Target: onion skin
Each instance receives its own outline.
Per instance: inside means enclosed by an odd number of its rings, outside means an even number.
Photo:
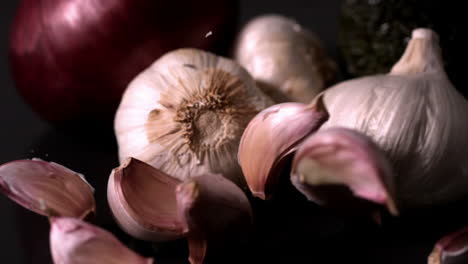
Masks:
[[[199,1],[190,0],[183,3],[172,1],[128,0],[23,0],[20,4],[10,32],[9,53],[10,65],[17,88],[28,104],[42,117],[52,123],[57,124],[67,123],[79,120],[111,121],[121,96],[129,81],[161,55],[170,50],[183,47],[193,47],[221,53],[233,37],[237,18],[238,4],[236,0],[220,1],[211,0]]]

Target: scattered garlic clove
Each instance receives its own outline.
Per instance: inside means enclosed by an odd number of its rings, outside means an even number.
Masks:
[[[134,237],[145,240],[154,241],[164,241],[177,239],[183,237],[187,231],[187,227],[185,223],[178,213],[177,202],[175,192],[176,188],[180,181],[162,172],[143,162],[133,158],[130,158],[120,166],[112,171],[108,184],[108,201],[113,214],[116,220],[123,230]]]
[[[192,232],[188,238],[187,237],[188,242],[189,254],[189,260],[190,264],[199,264],[203,263],[206,257],[207,251],[207,246],[208,242],[206,238],[200,233],[196,232]]]
[[[233,61],[204,51],[193,49],[179,49],[165,54],[139,75],[130,83],[123,96],[115,118],[115,132],[119,147],[119,157],[121,162],[130,157],[135,157],[172,176],[182,180],[196,175],[220,173],[240,185],[245,184],[236,157],[240,138],[245,127],[256,114],[273,103],[262,91],[257,88],[253,79],[243,68]]]
[[[243,173],[249,187],[254,196],[265,199],[271,196],[272,188],[277,182],[284,161],[287,156],[294,151],[296,147],[305,137],[319,128],[322,123],[326,121],[328,115],[322,104],[320,97],[315,103],[308,105],[297,103],[284,103],[272,106],[262,111],[249,123],[242,136],[239,148],[238,159]]]
[[[327,84],[334,78],[336,71],[336,65],[326,54],[317,36],[291,19],[278,15],[264,15],[253,19],[242,30],[238,37],[235,49],[235,59],[250,72],[260,88],[277,102],[295,101],[305,103],[309,103],[319,93],[326,88]]]
[[[74,218],[51,218],[50,244],[53,261],[57,264],[111,264],[154,264],[153,259],[143,257],[137,254],[125,246],[109,232],[100,228]]]
[[[252,213],[249,201],[241,189],[221,175],[217,174],[210,175],[201,175],[185,181],[177,187],[176,194],[180,213],[185,220],[189,228],[188,238],[190,253],[190,264],[199,264],[203,263],[208,249],[214,252],[217,247],[225,241],[239,241],[245,236],[252,223]]]
[[[189,242],[190,254],[190,262],[195,263],[203,263],[208,245],[213,249],[223,244],[219,242],[234,238],[230,235],[235,229],[236,235],[245,234],[245,227],[250,225],[251,217],[251,209],[248,199],[239,187],[229,180],[218,174],[208,174],[194,177],[181,181],[162,172],[146,163],[131,157],[119,167],[112,171],[108,185],[108,201],[115,219],[125,232],[137,238],[150,241],[166,241],[181,238],[187,238]]]
[[[292,184],[309,199],[319,204],[348,209],[353,208],[365,208],[369,209],[373,206],[367,202],[368,201],[378,204],[386,205],[390,212],[394,215],[398,214],[394,201],[394,190],[392,170],[385,156],[369,138],[355,131],[344,128],[332,128],[319,131],[307,138],[298,148],[294,157],[291,178]]]
[[[38,159],[30,160],[18,160],[7,163],[0,166],[0,191],[17,203],[30,210],[42,215],[50,217],[57,216],[61,216],[74,217],[83,219],[95,212],[95,202],[93,194],[94,190],[84,178],[84,176],[56,163],[48,162]]]
[[[462,229],[448,235],[439,240],[436,244],[432,252],[428,258],[428,264],[454,264],[458,263],[461,264],[468,263],[468,227],[461,228]]]
[[[320,129],[335,127],[346,127],[360,132],[368,136],[383,150],[390,161],[394,170],[394,179],[397,202],[400,210],[442,205],[461,198],[468,193],[468,118],[468,104],[465,98],[453,87],[444,70],[437,34],[431,30],[422,28],[414,30],[405,52],[389,74],[364,77],[342,82],[322,92],[324,105],[331,116]]]

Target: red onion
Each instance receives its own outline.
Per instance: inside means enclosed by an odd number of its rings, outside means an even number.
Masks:
[[[82,120],[111,120],[122,93],[131,79],[161,55],[170,50],[183,47],[193,47],[210,50],[219,53],[226,47],[234,34],[237,12],[237,0],[176,1],[154,0],[22,0],[11,29],[9,57],[16,86],[25,99],[40,116],[53,123]]]

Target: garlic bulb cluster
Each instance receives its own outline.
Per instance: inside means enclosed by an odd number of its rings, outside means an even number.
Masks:
[[[245,26],[239,35],[235,50],[235,59],[251,73],[260,88],[277,102],[294,101],[305,103],[309,103],[317,94],[321,92],[334,77],[336,67],[333,61],[328,58],[318,38],[310,31],[291,19],[278,15],[263,15],[252,20]]]
[[[245,127],[253,116],[272,103],[271,99],[259,90],[251,77],[243,68],[232,61],[201,50],[189,49],[180,49],[168,53],[160,58],[131,82],[123,96],[115,118],[115,131],[118,142],[120,162],[131,156],[146,162],[166,173],[183,180],[192,176],[210,173],[219,173],[238,183],[242,183],[243,179],[236,157],[239,141]]]
[[[346,81],[328,89],[322,94],[325,107],[331,116],[320,129],[338,126],[345,127],[358,131],[368,136],[384,151],[394,167],[394,179],[396,187],[397,204],[404,207],[420,207],[444,203],[459,198],[468,192],[468,112],[468,105],[463,96],[456,91],[444,71],[437,34],[429,29],[415,29],[401,59],[395,65],[389,74],[372,76]]]
[[[343,82],[320,93],[308,108],[321,102],[320,111],[307,117],[303,114],[284,115],[280,109],[288,109],[280,104],[266,109],[253,119],[242,136],[239,159],[250,189],[262,199],[266,196],[255,192],[271,188],[268,178],[276,171],[280,171],[282,166],[278,161],[284,160],[285,154],[294,154],[291,176],[292,183],[309,199],[321,204],[351,204],[350,196],[386,206],[395,215],[399,210],[443,204],[460,198],[468,193],[468,121],[468,103],[453,87],[444,71],[437,34],[429,29],[415,29],[404,55],[389,74],[370,76]],[[316,115],[326,117],[317,123]],[[275,130],[286,131],[284,135]],[[251,154],[246,149],[256,151]]]

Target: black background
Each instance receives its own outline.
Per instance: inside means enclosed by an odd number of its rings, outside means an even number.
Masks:
[[[114,139],[103,140],[87,136],[68,135],[56,130],[38,117],[24,102],[15,89],[10,73],[7,60],[8,30],[19,0],[1,0],[0,6],[0,164],[11,160],[38,157],[43,159],[55,161],[91,177],[91,183],[96,186],[104,186],[111,169],[117,165],[117,155]],[[316,240],[304,240],[304,244],[297,248],[297,252],[292,249],[285,249],[285,254],[281,253],[281,246],[269,248],[280,250],[279,252],[270,252],[283,257],[273,262],[278,263],[409,263],[413,264],[426,263],[426,258],[435,240],[446,230],[431,231],[431,224],[439,220],[433,220],[433,215],[423,215],[407,222],[402,220],[392,224],[380,234],[380,238],[364,233],[360,234],[360,227],[356,227],[346,238],[336,240],[338,244],[334,249],[334,240],[328,240],[325,252]],[[48,230],[48,221],[16,205],[0,194],[0,263],[10,263],[21,264],[25,263],[46,264],[49,258],[47,234]],[[292,17],[315,32],[321,38],[330,56],[337,59],[338,55],[336,44],[337,38],[340,0],[241,0],[240,25],[256,15],[267,13],[277,13]],[[306,223],[302,220],[301,224],[312,225],[321,222],[324,226],[318,226],[314,234],[323,234],[330,230],[332,223],[336,218],[317,215],[317,222]],[[271,226],[280,229],[283,233],[294,232],[295,222],[287,222],[287,228]],[[98,206],[104,206],[105,193],[96,193]],[[102,217],[100,224],[114,228],[109,217]],[[278,236],[272,235],[271,240],[282,239],[282,233],[278,231]],[[286,209],[288,205],[281,205],[286,214],[291,212]],[[292,255],[304,255],[307,259],[296,258]],[[270,263],[259,258],[257,263]],[[446,217],[452,217],[449,212]],[[238,263],[251,263],[247,261]]]

